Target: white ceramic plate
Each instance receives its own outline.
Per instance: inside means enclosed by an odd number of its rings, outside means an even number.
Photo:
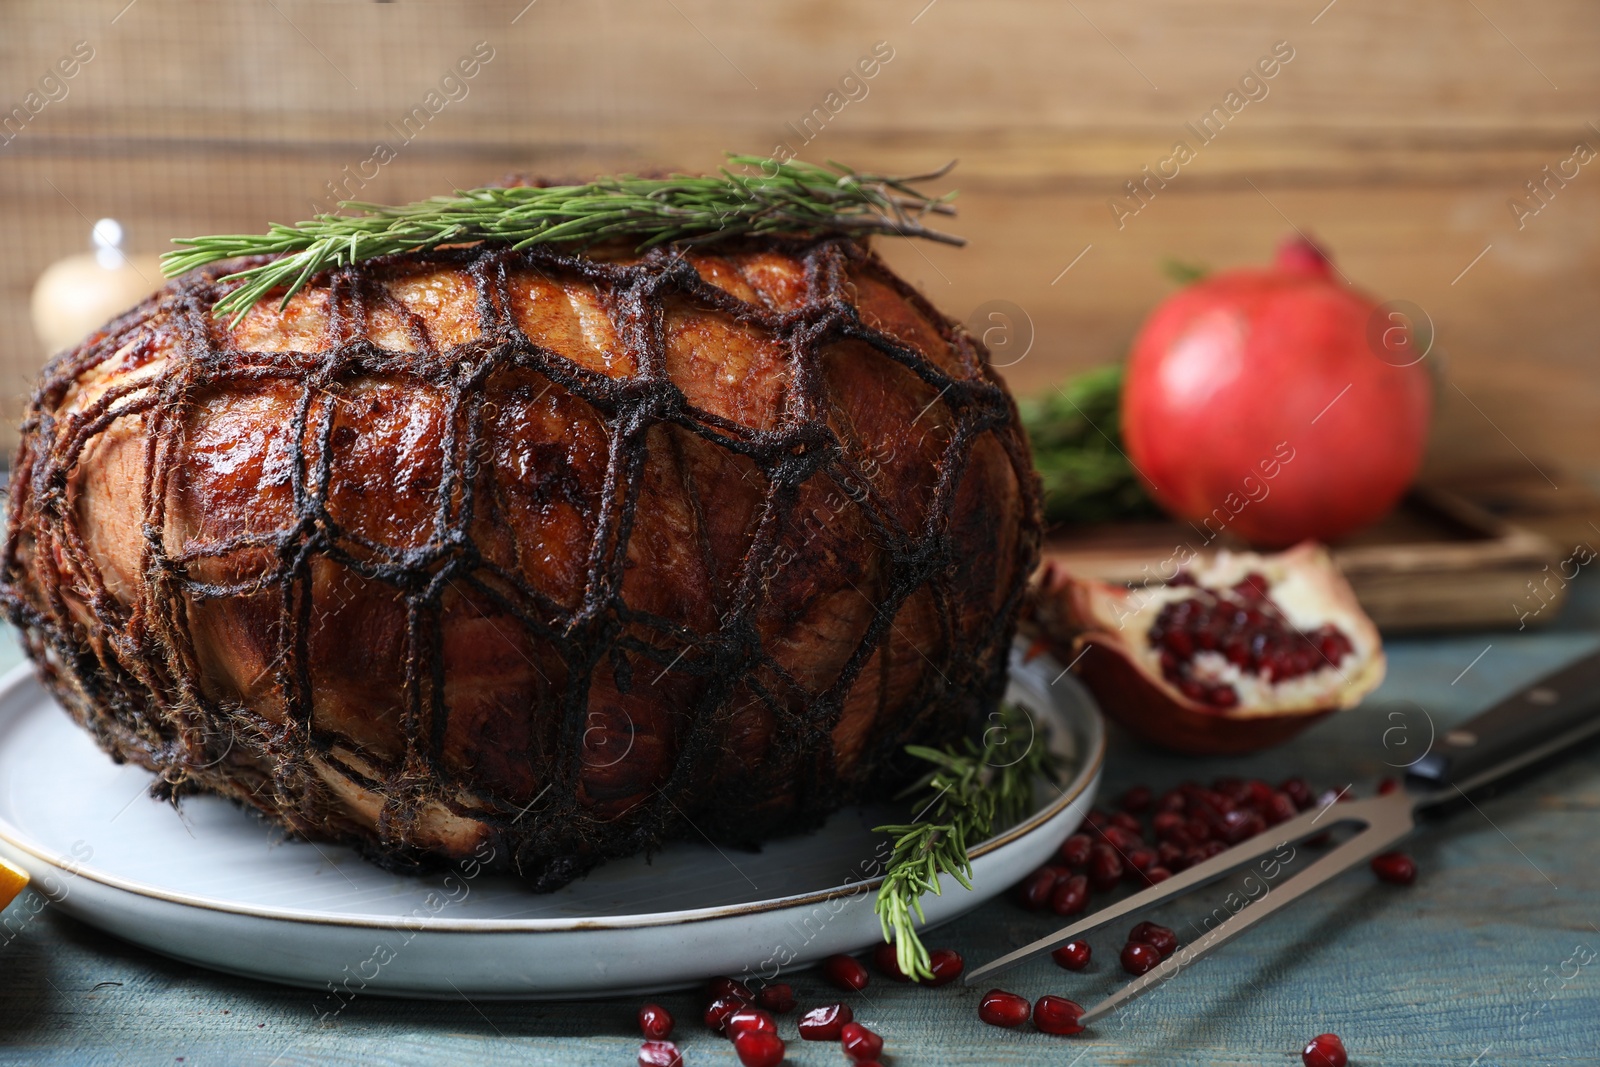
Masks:
[[[839,813],[816,833],[770,842],[759,854],[721,850],[708,843],[674,843],[653,858],[612,862],[556,893],[535,895],[515,881],[471,868],[420,877],[384,872],[345,848],[289,840],[256,815],[217,797],[188,798],[179,811],[148,796],[149,772],[115,764],[58,708],[25,665],[0,679],[0,853],[28,871],[36,888],[65,913],[151,950],[217,970],[322,990],[330,1014],[354,994],[559,998],[665,989],[719,974],[771,977],[838,952],[868,947],[881,937],[872,905],[887,847],[871,826],[905,819],[904,809],[851,809]],[[1009,697],[1033,709],[1050,743],[1073,767],[1064,789],[1042,786],[1031,818],[973,850],[973,891],[946,877],[942,894],[924,901],[930,924],[947,922],[995,896],[1044,861],[1082,818],[1099,783],[1104,744],[1101,721],[1091,699],[1046,656],[1025,664],[1014,656]]]

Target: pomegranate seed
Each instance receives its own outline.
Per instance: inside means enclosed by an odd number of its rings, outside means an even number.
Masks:
[[[1185,859],[1186,849],[1171,842],[1163,842],[1157,846],[1157,864],[1172,871],[1182,870],[1187,865]]]
[[[1379,783],[1377,789],[1378,795],[1388,795],[1399,789],[1399,784],[1394,778],[1384,778]]]
[[[1372,870],[1383,881],[1398,885],[1410,885],[1414,883],[1417,873],[1415,862],[1408,854],[1396,851],[1381,854],[1372,858],[1370,863]]]
[[[1292,799],[1285,792],[1275,791],[1261,809],[1261,815],[1268,826],[1274,826],[1293,818],[1298,812],[1298,808]]]
[[[785,1044],[774,1032],[747,1030],[737,1034],[734,1039],[734,1049],[741,1064],[745,1067],[778,1067],[785,1056]]]
[[[724,1033],[729,1017],[748,1006],[748,1002],[734,997],[719,997],[711,1002],[704,1011],[703,1020],[708,1029],[718,1033]]]
[[[1221,838],[1229,844],[1236,844],[1265,831],[1266,825],[1261,815],[1246,808],[1225,813],[1222,817]]]
[[[650,1040],[643,1043],[639,1051],[637,1061],[639,1067],[683,1067],[683,1059],[676,1045],[669,1041]]]
[[[1279,784],[1279,791],[1289,796],[1299,811],[1308,810],[1315,802],[1314,793],[1304,779],[1299,777],[1292,777]]]
[[[884,1044],[882,1037],[859,1023],[851,1022],[842,1027],[841,1042],[844,1051],[849,1058],[858,1062],[875,1060],[882,1049]]]
[[[1252,779],[1247,782],[1248,796],[1247,804],[1259,810],[1265,806],[1270,800],[1275,791],[1268,783],[1259,779]]]
[[[647,1003],[639,1009],[638,1018],[640,1028],[645,1038],[651,1040],[661,1040],[671,1036],[674,1025],[673,1017],[662,1007],[653,1003]]]
[[[940,986],[948,983],[960,976],[964,969],[964,958],[956,951],[949,949],[935,949],[930,951],[930,963],[929,968],[933,974],[933,978],[923,980],[922,984],[932,987]]]
[[[1188,820],[1185,829],[1188,836],[1196,844],[1204,844],[1214,837],[1210,823],[1201,818],[1195,817]]]
[[[1073,1035],[1084,1031],[1084,1026],[1078,1021],[1085,1010],[1075,1002],[1055,995],[1044,995],[1034,1005],[1032,1016],[1035,1027],[1041,1032],[1059,1035]]]
[[[1347,1053],[1342,1041],[1336,1034],[1326,1033],[1313,1038],[1302,1051],[1302,1060],[1306,1067],[1347,1067]]]
[[[1148,786],[1136,785],[1127,790],[1121,798],[1121,805],[1124,811],[1136,815],[1142,815],[1150,809],[1153,799],[1153,792]]]
[[[1156,864],[1158,858],[1157,853],[1154,849],[1140,847],[1129,850],[1125,855],[1126,866],[1133,872],[1142,873]]]
[[[756,1004],[778,1014],[786,1014],[794,1009],[797,1002],[791,985],[784,983],[775,983],[764,986],[756,995]]]
[[[1062,916],[1076,915],[1084,911],[1089,899],[1089,891],[1088,878],[1084,875],[1073,875],[1057,885],[1050,901],[1051,910],[1056,914]]]
[[[717,977],[709,980],[706,989],[706,995],[709,1000],[728,998],[740,1000],[748,1003],[754,1001],[754,995],[747,985],[727,977]]]
[[[1121,856],[1109,845],[1103,843],[1092,846],[1088,869],[1088,880],[1096,890],[1107,890],[1116,885],[1122,878],[1124,866]]]
[[[831,1041],[839,1039],[843,1026],[853,1020],[853,1013],[849,1006],[841,1003],[835,1003],[813,1009],[804,1014],[799,1021],[798,1028],[801,1038],[810,1041]]]
[[[1122,829],[1138,837],[1142,832],[1142,824],[1137,817],[1125,811],[1119,811],[1112,814],[1110,818],[1110,826]]]
[[[979,1008],[979,1018],[988,1024],[1000,1027],[1016,1027],[1028,1020],[1032,1007],[1026,999],[1016,994],[992,988],[982,999]]]
[[[1173,789],[1163,793],[1156,803],[1155,807],[1158,812],[1182,812],[1186,804],[1186,800],[1181,790]]]
[[[1073,834],[1064,840],[1059,850],[1059,856],[1063,863],[1071,867],[1080,867],[1087,863],[1092,843],[1090,837],[1085,834]]]
[[[1088,942],[1074,939],[1052,950],[1052,958],[1059,966],[1072,971],[1080,971],[1086,968],[1091,961],[1092,949]]]
[[[729,1036],[736,1036],[740,1033],[749,1030],[756,1030],[777,1033],[777,1026],[774,1017],[762,1008],[746,1007],[730,1015],[726,1020],[725,1029]]]
[[[1119,957],[1124,970],[1133,975],[1142,975],[1161,963],[1161,954],[1154,946],[1141,942],[1130,942],[1123,947]]]
[[[1049,903],[1057,882],[1057,869],[1052,867],[1043,867],[1033,872],[1017,885],[1014,895],[1018,903],[1029,910],[1040,910]]]
[[[1084,825],[1098,829],[1103,829],[1109,822],[1110,815],[1101,809],[1094,808],[1089,810],[1084,821]]]
[[[1152,822],[1152,829],[1157,839],[1163,841],[1170,840],[1175,833],[1183,832],[1188,821],[1185,815],[1176,811],[1161,811],[1154,816]]]
[[[1212,840],[1203,843],[1199,847],[1202,854],[1205,859],[1212,858],[1226,851],[1228,847],[1224,842],[1216,840]]]
[[[823,973],[827,980],[844,991],[859,991],[867,987],[870,981],[870,977],[865,967],[853,957],[843,954],[835,954],[824,960],[822,966]]]
[[[1146,921],[1138,924],[1130,931],[1127,939],[1131,942],[1140,942],[1156,948],[1163,960],[1171,956],[1180,944],[1176,935],[1171,929]]]
[[[1104,842],[1119,852],[1124,853],[1141,846],[1143,842],[1142,835],[1119,826],[1111,826],[1106,829],[1103,836]]]
[[[1173,872],[1166,867],[1158,866],[1154,866],[1144,872],[1144,879],[1148,885],[1152,885],[1162,882],[1172,877]]]
[[[899,966],[897,948],[891,943],[884,942],[874,947],[872,959],[874,967],[881,973],[896,981],[909,983],[910,979]]]

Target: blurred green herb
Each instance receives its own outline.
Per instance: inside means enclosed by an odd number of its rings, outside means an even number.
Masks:
[[[1149,498],[1122,449],[1120,426],[1120,397],[1123,375],[1120,364],[1087,371],[1050,392],[1020,401],[1021,421],[1032,443],[1035,464],[1043,484],[1045,518],[1050,523],[1094,523],[1159,516],[1161,512]]]
[[[906,753],[935,765],[933,769],[902,793],[902,797],[918,797],[915,822],[875,827],[875,832],[893,835],[894,847],[875,906],[886,941],[894,943],[901,972],[914,979],[932,979],[929,954],[916,931],[917,924],[926,922],[920,899],[927,893],[940,894],[940,874],[950,873],[964,888],[971,889],[970,845],[982,842],[1000,830],[1019,822],[1033,810],[1035,784],[1042,776],[1054,781],[1059,766],[1026,710],[1006,703],[993,714],[993,724],[983,734],[981,746],[970,739],[939,749],[907,745]]]
[[[1181,285],[1188,285],[1203,279],[1210,273],[1210,269],[1202,264],[1180,260],[1174,257],[1169,257],[1162,261],[1162,273],[1171,280]]]

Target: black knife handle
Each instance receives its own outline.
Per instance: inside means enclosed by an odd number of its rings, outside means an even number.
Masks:
[[[1408,769],[1408,783],[1416,790],[1444,791],[1454,798],[1456,788],[1465,792],[1506,775],[1600,731],[1600,650],[1558,671],[1544,677],[1472,719],[1454,727],[1436,739],[1433,749]]]

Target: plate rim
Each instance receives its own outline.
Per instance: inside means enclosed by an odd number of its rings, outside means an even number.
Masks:
[[[663,927],[732,918],[823,903],[876,891],[886,875],[814,891],[744,903],[621,916],[516,919],[448,918],[437,916],[379,918],[254,905],[168,890],[145,882],[103,872],[30,841],[22,829],[0,815],[0,841],[51,867],[133,896],[245,918],[319,926],[480,934],[600,931]],[[1087,752],[1072,779],[1058,790],[1060,795],[1005,832],[985,840],[968,853],[974,862],[1048,823],[1085,792],[1098,777],[1106,755],[1107,741],[1103,717],[1093,697],[1072,679],[1066,679],[1077,692],[1077,701],[1088,714],[1082,716]],[[41,682],[31,661],[26,661],[0,676],[0,707],[19,697],[26,687],[33,686],[63,714],[67,714]],[[1013,663],[1008,666],[1008,680],[1015,682],[1024,672],[1036,674],[1055,660],[1045,651],[1023,660],[1013,648]],[[1056,698],[1051,698],[1062,716],[1071,715]]]

